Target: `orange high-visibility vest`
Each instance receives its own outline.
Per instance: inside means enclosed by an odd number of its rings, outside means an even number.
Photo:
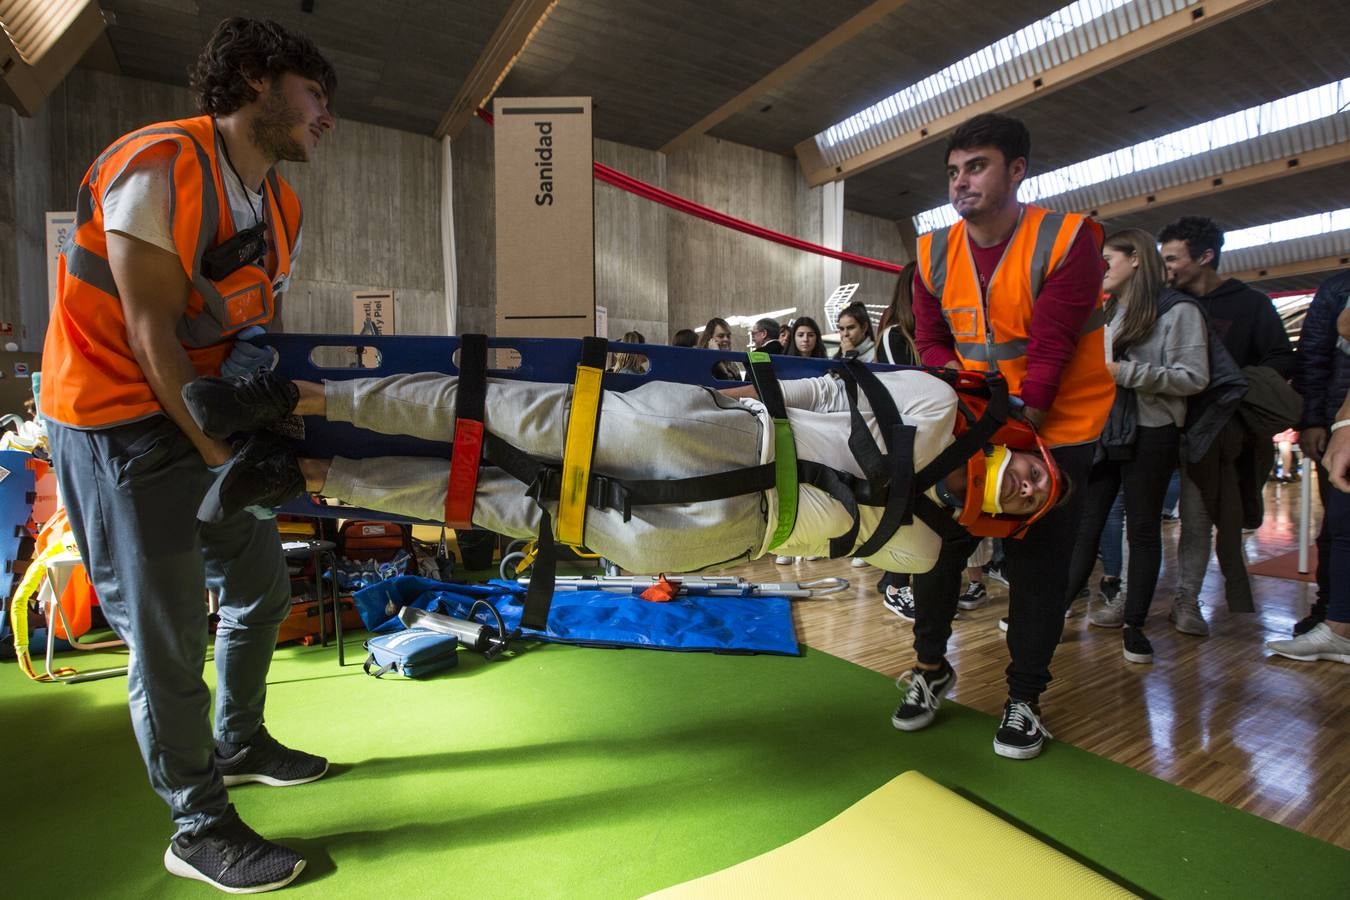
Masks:
[[[922,235],[918,241],[918,271],[927,290],[940,301],[942,313],[952,333],[961,368],[1001,372],[1007,379],[1010,392],[1020,397],[1027,369],[1027,349],[1035,300],[1046,279],[1062,264],[1081,229],[1089,229],[1099,253],[1104,239],[1100,225],[1086,216],[1052,211],[1028,204],[1023,207],[1019,222],[986,289],[982,292],[964,221],[960,220],[949,229]],[[1105,364],[1104,327],[1107,318],[1100,297],[1078,340],[1076,349],[1062,373],[1057,395],[1039,431],[1047,446],[1079,444],[1098,439],[1114,400],[1116,386]]]
[[[189,299],[176,333],[196,370],[203,375],[217,374],[232,345],[231,336],[247,326],[268,323],[276,313],[272,284],[289,274],[291,251],[301,227],[301,208],[295,192],[273,169],[264,181],[264,214],[271,250],[262,264],[248,264],[218,282],[207,279],[200,271],[202,253],[231,237],[238,230],[233,220],[218,159],[214,119],[202,116],[147,126],[118,139],[92,164],[79,188],[75,227],[58,260],[57,298],[45,339],[40,400],[42,414],[70,427],[101,427],[134,421],[159,412],[161,408],[130,347],[119,293],[109,264],[103,218],[104,191],[139,153],[158,144],[154,152],[172,156],[171,234],[190,287]]]

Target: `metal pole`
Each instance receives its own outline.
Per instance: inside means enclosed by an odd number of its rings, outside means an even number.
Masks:
[[[1306,575],[1309,571],[1309,555],[1311,511],[1312,480],[1313,476],[1312,471],[1315,467],[1308,458],[1304,455],[1301,466],[1301,488],[1299,510],[1298,551],[1298,572]]]

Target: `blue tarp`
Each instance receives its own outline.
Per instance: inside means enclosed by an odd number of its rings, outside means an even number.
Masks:
[[[789,599],[774,597],[680,597],[665,603],[650,602],[629,594],[598,591],[556,591],[546,633],[524,628],[524,638],[576,645],[738,653],[799,654]],[[475,599],[486,599],[496,607],[509,630],[519,627],[525,590],[514,583],[494,580],[487,585],[451,584],[407,575],[377,584],[355,593],[354,602],[367,628],[375,632],[397,631],[403,627],[396,614],[405,605],[466,619]],[[482,609],[474,619],[487,624],[496,624]]]

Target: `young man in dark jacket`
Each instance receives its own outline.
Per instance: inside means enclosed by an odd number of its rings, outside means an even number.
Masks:
[[[1178,599],[1189,604],[1197,601],[1210,553],[1211,526],[1217,527],[1216,551],[1225,580],[1228,606],[1233,613],[1255,610],[1241,544],[1242,527],[1259,527],[1263,514],[1261,492],[1274,457],[1271,441],[1248,434],[1235,416],[1199,463],[1183,466],[1182,495],[1182,526],[1179,547]],[[1268,366],[1288,379],[1293,373],[1295,357],[1284,327],[1269,297],[1236,279],[1225,279],[1217,272],[1224,234],[1211,219],[1185,216],[1162,230],[1158,237],[1171,286],[1195,297],[1238,366]],[[1206,634],[1208,629],[1193,628],[1186,633]]]
[[[1329,439],[1329,426],[1334,421],[1340,402],[1350,391],[1350,343],[1339,337],[1336,326],[1338,316],[1350,305],[1350,269],[1326,279],[1319,288],[1306,314],[1299,339],[1297,361],[1293,379],[1294,388],[1304,397],[1305,403],[1299,443],[1305,457],[1318,465],[1317,487],[1323,510],[1327,508],[1330,485],[1328,474],[1321,461]],[[1329,542],[1325,519],[1317,539],[1317,597],[1308,615],[1293,626],[1295,637],[1304,634],[1326,618],[1330,581]]]

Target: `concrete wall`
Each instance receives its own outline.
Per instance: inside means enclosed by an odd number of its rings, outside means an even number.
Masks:
[[[796,306],[800,314],[823,307],[821,258],[678,213],[669,212],[670,321],[672,329],[701,326],[712,316],[748,315]],[[686,148],[671,155],[667,162],[670,191],[740,219],[816,243],[821,241],[823,216],[819,191],[807,187],[795,160],[705,136]],[[741,348],[749,338],[741,328],[733,336],[733,347]]]
[[[843,225],[843,249],[862,256],[903,265],[912,259],[913,248],[904,246],[901,230],[895,222],[845,209]],[[858,282],[860,286],[854,298],[872,306],[890,304],[897,277],[889,273],[844,262],[841,268],[841,283]]]

